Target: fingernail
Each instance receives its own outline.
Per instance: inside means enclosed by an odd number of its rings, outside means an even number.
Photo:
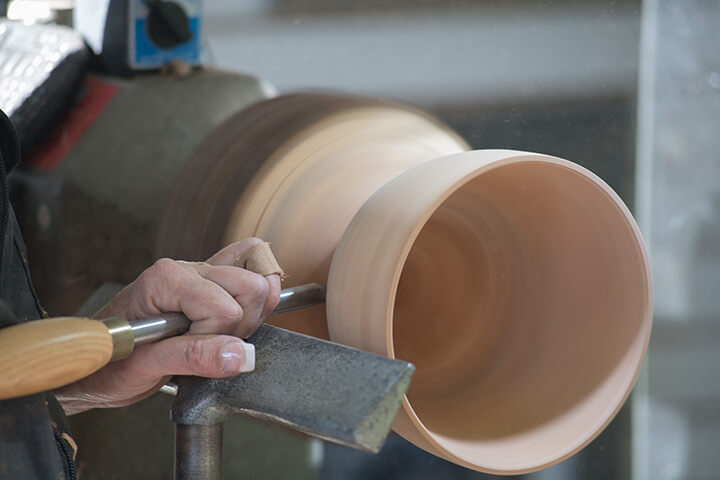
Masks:
[[[222,367],[224,372],[229,374],[234,373],[249,372],[254,370],[255,366],[255,348],[253,344],[241,342],[229,342],[224,345],[222,353]]]

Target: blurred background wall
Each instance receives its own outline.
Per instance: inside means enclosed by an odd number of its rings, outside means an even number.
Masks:
[[[678,3],[666,0],[648,0],[643,3],[642,53],[640,61],[637,160],[637,216],[649,247],[655,282],[655,321],[644,382],[636,391],[634,426],[634,477],[640,479],[720,479],[720,461],[717,454],[720,441],[720,292],[720,121],[720,3],[694,0]]]

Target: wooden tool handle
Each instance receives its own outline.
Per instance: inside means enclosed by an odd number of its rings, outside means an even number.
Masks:
[[[113,353],[113,342],[109,330],[102,322],[86,318],[68,317],[60,317],[51,319],[34,321],[0,329],[0,399],[14,398],[63,386],[85,377],[107,364]]]

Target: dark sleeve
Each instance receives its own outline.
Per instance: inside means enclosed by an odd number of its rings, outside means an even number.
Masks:
[[[15,320],[0,321],[0,327],[7,325],[11,322],[34,320],[43,317],[43,312],[32,285],[24,242],[9,199],[7,177],[9,171],[19,163],[20,151],[16,133],[12,124],[5,114],[0,111],[0,298],[13,314]]]
[[[4,112],[0,109],[0,154],[2,158],[3,169],[5,174],[9,173],[19,162],[20,158],[20,146],[17,134],[11,121]]]
[[[48,392],[9,400],[0,400],[0,480],[10,479],[37,480],[75,480],[72,441],[68,434],[67,418],[53,395]],[[21,235],[8,198],[6,173],[17,163],[18,158],[7,158],[8,155],[20,156],[16,137],[12,125],[4,114],[0,112],[0,224],[0,329],[22,322],[40,318],[42,314],[31,284]]]

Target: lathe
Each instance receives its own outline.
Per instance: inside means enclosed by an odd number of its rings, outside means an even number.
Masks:
[[[327,304],[275,315],[269,323],[310,337],[284,339],[295,350],[285,357],[258,350],[258,358],[281,366],[338,347],[322,339],[413,364],[416,370],[406,395],[399,395],[394,430],[417,446],[466,468],[508,476],[544,469],[576,453],[602,431],[626,400],[638,375],[651,333],[652,295],[649,264],[642,237],[628,209],[611,188],[591,172],[565,159],[514,150],[471,150],[455,131],[430,115],[406,105],[348,94],[302,93],[274,96],[264,79],[200,67],[177,75],[146,74],[130,79],[99,75],[88,76],[80,99],[52,137],[27,160],[32,168],[25,172],[26,211],[36,213],[28,248],[42,270],[33,276],[50,315],[76,311],[104,283],[126,284],[160,256],[199,261],[229,242],[254,235],[268,241],[288,276],[286,289],[314,283],[327,287]],[[238,384],[182,377],[165,389],[177,394],[172,415],[178,425],[216,425],[218,419],[198,405],[242,413],[248,397],[237,400]],[[129,419],[152,426],[140,436],[121,441],[139,454],[169,440],[168,398],[158,397],[124,411],[96,413],[75,423],[82,444],[112,442],[115,431],[98,440],[93,433],[99,420],[122,425]],[[206,478],[220,478],[216,430],[201,444],[200,456],[212,464],[198,467]],[[358,375],[354,387],[375,394],[370,368],[359,362],[345,375]],[[313,384],[286,390],[313,409]],[[316,363],[316,374],[331,378],[339,372],[333,363]],[[325,429],[298,428],[304,432],[339,441]],[[178,455],[193,455],[178,435]],[[113,462],[99,455],[93,460],[113,471]],[[310,423],[321,423],[328,413],[319,408]],[[243,433],[226,427],[225,439]],[[406,385],[406,369],[396,372]]]

